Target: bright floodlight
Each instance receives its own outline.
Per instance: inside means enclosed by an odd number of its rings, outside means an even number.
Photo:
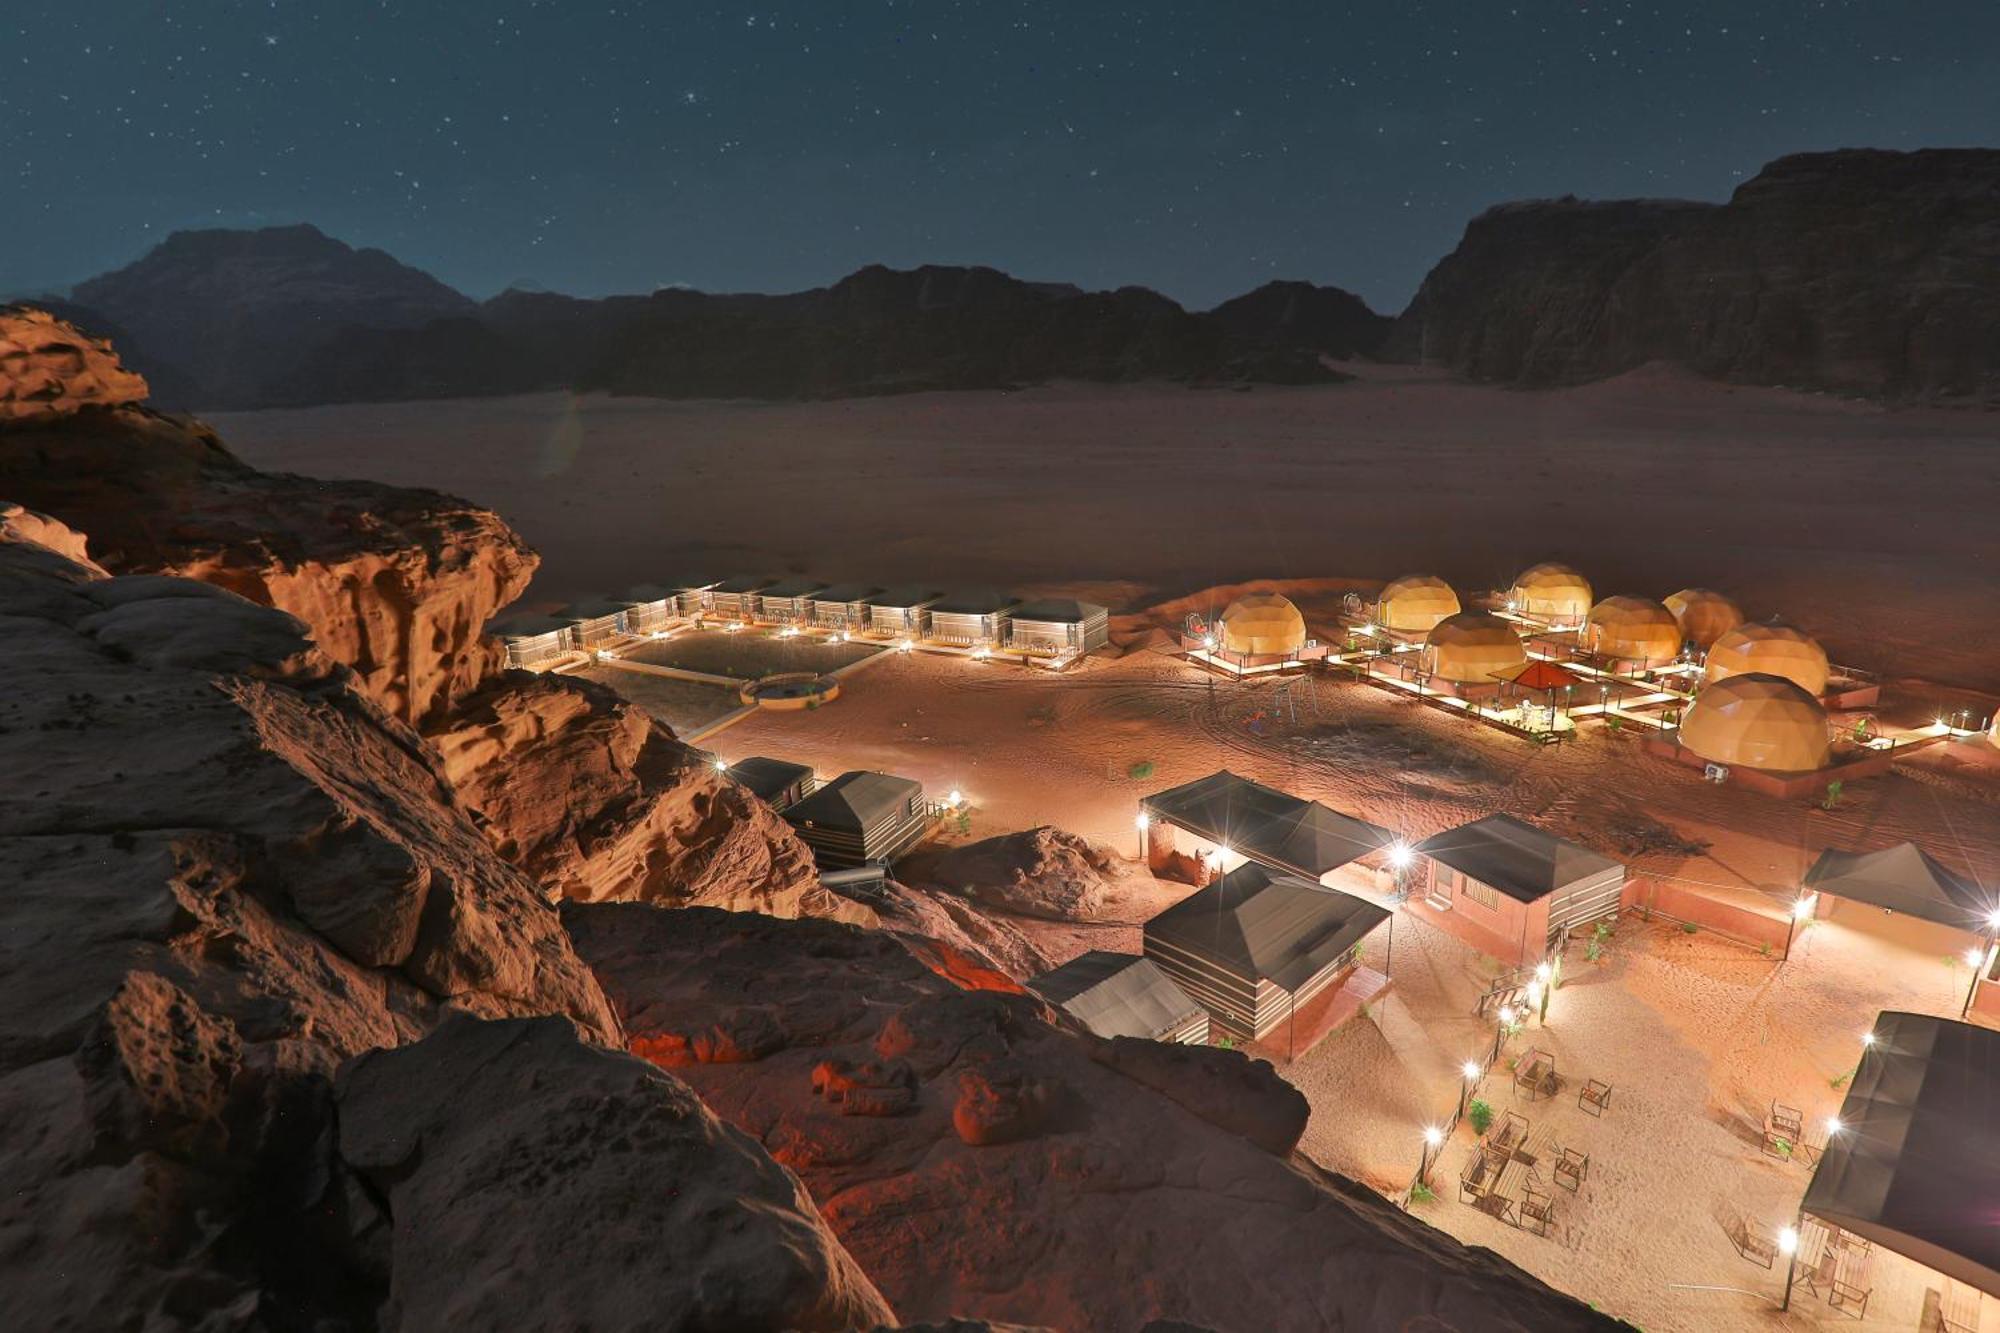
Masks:
[[[1537,965],[1534,975],[1537,982],[1547,983],[1551,975],[1550,965],[1545,961]]]
[[[1981,964],[1983,953],[1981,949],[1975,948],[1966,951],[1964,959],[1968,966],[1977,969]]]
[[[1996,909],[1989,913],[1987,920],[1989,927],[1995,930],[2000,930],[2000,909]]]
[[[1842,1131],[1843,1125],[1839,1118],[1829,1116],[1825,1123],[1825,1128],[1829,1137],[1837,1135]]]
[[[1150,823],[1150,817],[1146,812],[1140,812],[1135,819],[1135,825],[1138,830],[1142,832],[1146,831],[1149,827]]]
[[[1509,1006],[1502,1006],[1498,1011],[1498,1018],[1502,1024],[1511,1024],[1514,1017],[1514,1010]]]
[[[1543,983],[1538,980],[1531,980],[1526,988],[1526,993],[1530,1007],[1540,1002],[1543,991]]]
[[[1467,1061],[1462,1067],[1462,1074],[1467,1081],[1477,1080],[1483,1072],[1481,1067],[1476,1061]]]
[[[1413,861],[1414,855],[1411,849],[1402,842],[1398,841],[1390,846],[1388,850],[1388,858],[1392,867],[1399,870],[1407,868]]]
[[[1811,898],[1802,896],[1795,903],[1793,909],[1793,915],[1795,919],[1803,919],[1811,912],[1813,903]]]
[[[1862,1033],[1862,1041],[1865,1046],[1872,1046],[1876,1039],[1873,1031]]]
[[[1203,643],[1204,649],[1212,651],[1216,645],[1216,641],[1213,635],[1204,636]]]
[[[1438,1146],[1443,1140],[1444,1136],[1442,1130],[1435,1126],[1427,1126],[1424,1131],[1425,1142],[1432,1147]]]
[[[1788,1226],[1780,1229],[1777,1238],[1777,1245],[1780,1252],[1788,1256],[1797,1251],[1799,1238],[1797,1230],[1792,1227]]]
[[[713,761],[713,766],[717,772],[727,772],[727,764],[725,760],[718,758]]]
[[[955,807],[961,804],[963,800],[962,793],[957,789],[952,789],[948,794],[947,800],[949,805]]]

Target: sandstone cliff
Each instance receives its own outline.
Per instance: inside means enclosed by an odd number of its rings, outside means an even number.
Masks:
[[[1547,1333],[1617,1326],[1488,1252],[1470,1249],[1398,1211],[1372,1192],[1286,1156],[1305,1121],[1299,1093],[1236,1051],[1151,1045],[1141,1057],[1071,1030],[1031,996],[957,990],[891,937],[834,924],[628,905],[565,905],[562,916],[623,1016],[633,1051],[681,1074],[714,1110],[798,1172],[847,1250],[906,1319],[937,1318],[950,1311],[1079,1330],[1136,1330],[1158,1318],[1211,1329],[1402,1328],[1525,1330]]]
[[[0,423],[31,419],[61,419],[92,408],[114,407],[144,401],[148,391],[144,378],[125,369],[106,341],[89,337],[45,312],[33,309],[0,307]]]
[[[1458,248],[1435,267],[1393,332],[1391,355],[1446,367],[1473,378],[1536,386],[1574,383],[1617,374],[1654,360],[1676,361],[1713,378],[1891,398],[2000,399],[2000,150],[1930,150],[1918,152],[1847,151],[1780,158],[1741,186],[1726,205],[1653,201],[1590,203],[1573,199],[1502,205],[1471,222]]]

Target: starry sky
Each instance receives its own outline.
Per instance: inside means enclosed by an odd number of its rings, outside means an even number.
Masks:
[[[520,282],[591,295],[681,283],[712,290],[788,290],[828,282],[864,264],[977,263],[1093,287],[1141,283],[1200,308],[1279,276],[1341,285],[1394,312],[1480,208],[1505,199],[1556,195],[1721,198],[1770,157],[1814,148],[2000,145],[2000,0],[1156,0],[1126,5],[1080,0],[750,0],[731,6],[655,0],[8,0],[0,25],[0,294],[49,290],[130,260],[175,229],[309,221],[353,244],[379,246],[479,297]]]

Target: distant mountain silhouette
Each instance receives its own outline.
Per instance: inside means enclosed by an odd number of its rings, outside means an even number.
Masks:
[[[1143,287],[1091,293],[1067,284],[1022,281],[988,268],[866,268],[829,287],[780,295],[710,294],[684,289],[589,300],[515,286],[481,305],[379,251],[353,249],[307,225],[263,230],[178,233],[134,264],[80,285],[65,313],[85,325],[117,330],[120,350],[178,405],[211,409],[496,394],[560,387],[668,397],[820,398],[936,389],[1005,387],[1049,380],[1322,383],[1344,379],[1320,354],[1355,355],[1378,345],[1390,324],[1346,292],[1284,283],[1285,300],[1271,304],[1261,291],[1212,315],[1197,314]],[[1279,324],[1255,326],[1266,303]]]
[[[1848,151],[1782,157],[1738,188],[1727,205],[1673,201],[1584,202],[1573,198],[1499,206],[1471,221],[1458,248],[1434,268],[1394,331],[1390,355],[1443,366],[1470,378],[1542,387],[1598,379],[1663,359],[1722,380],[1818,389],[1888,399],[1939,398],[2000,400],[2000,150]]]

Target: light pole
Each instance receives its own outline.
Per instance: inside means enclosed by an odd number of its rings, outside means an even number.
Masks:
[[[1148,861],[1149,855],[1148,834],[1150,823],[1150,818],[1148,814],[1142,811],[1136,816],[1135,825],[1138,832],[1139,848],[1138,855],[1141,862]]]
[[[1971,967],[1971,977],[1964,1002],[1961,1009],[1961,1021],[1967,1018],[1981,979],[1993,965],[1996,955],[2000,953],[2000,911],[1989,918],[1995,929],[1996,934],[1990,937],[1985,945],[1967,952],[1966,958]]]
[[[1472,1091],[1485,1071],[1478,1062],[1468,1060],[1461,1068],[1462,1077],[1461,1090],[1457,1114],[1454,1123],[1462,1120],[1468,1110]]]

